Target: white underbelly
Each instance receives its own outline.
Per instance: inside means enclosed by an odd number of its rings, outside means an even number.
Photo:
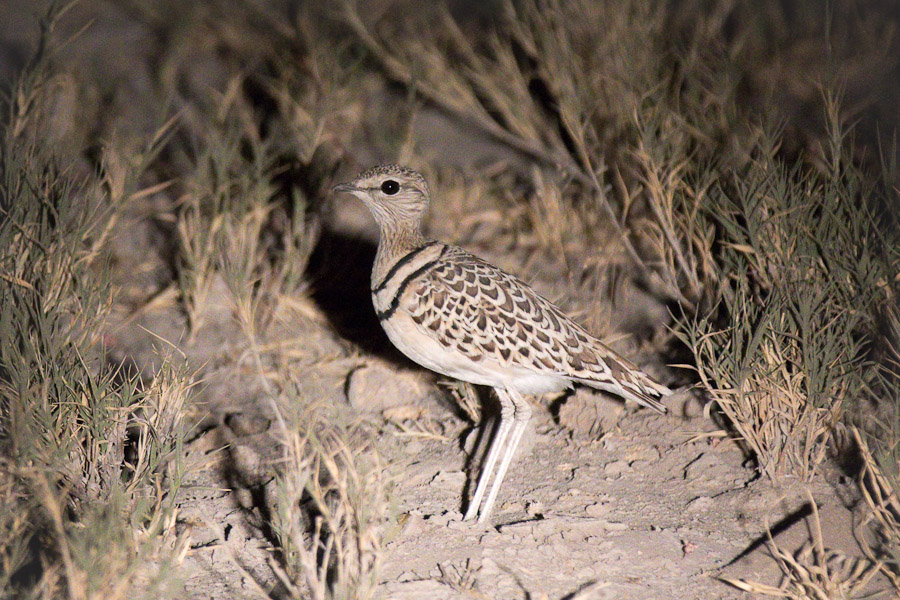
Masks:
[[[392,343],[405,355],[418,364],[438,373],[475,384],[515,390],[523,394],[540,394],[562,390],[572,385],[570,381],[558,375],[541,373],[522,367],[510,365],[502,365],[495,359],[472,360],[461,352],[446,347],[433,338],[415,323],[410,316],[402,311],[398,311],[389,319],[382,321],[382,325]]]

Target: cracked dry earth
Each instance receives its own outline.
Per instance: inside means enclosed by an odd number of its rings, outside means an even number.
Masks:
[[[409,515],[399,533],[387,546],[383,593],[384,598],[732,598],[743,594],[715,579],[720,576],[778,579],[770,564],[753,552],[729,568],[728,563],[765,534],[765,521],[773,523],[797,510],[806,499],[795,491],[775,490],[756,478],[732,443],[697,435],[710,428],[698,420],[663,417],[645,412],[626,414],[616,402],[580,393],[571,400],[597,403],[615,425],[599,439],[574,435],[573,430],[542,412],[510,476],[490,527],[460,521],[460,490],[466,489],[465,460],[452,443],[424,439],[390,444],[392,461],[404,475],[400,501],[402,513]],[[824,512],[834,525],[850,517],[832,487],[825,485],[812,489]]]
[[[861,514],[855,483],[834,467],[816,483],[777,488],[757,475],[733,441],[725,438],[697,401],[686,393],[671,399],[666,417],[629,407],[587,389],[541,401],[505,481],[490,526],[460,521],[484,443],[483,429],[473,426],[437,379],[399,358],[377,334],[358,346],[339,334],[317,302],[300,298],[276,317],[263,346],[269,373],[289,373],[302,398],[316,399],[335,423],[358,423],[373,439],[393,481],[394,523],[384,533],[378,598],[404,600],[458,598],[524,599],[661,598],[699,599],[752,597],[720,580],[728,577],[777,585],[782,576],[766,545],[767,526],[782,549],[794,552],[810,538],[806,489],[819,507],[825,545],[843,557],[861,556],[852,529]],[[191,537],[192,547],[180,570],[185,598],[236,598],[285,597],[273,570],[272,531],[267,523],[274,497],[273,477],[280,457],[272,411],[227,302],[211,303],[205,326],[193,343],[184,342],[184,318],[174,304],[149,310],[119,326],[112,338],[118,352],[150,370],[160,338],[181,346],[202,381],[192,399],[197,422],[188,449],[193,468],[183,486],[178,515]],[[489,417],[493,401],[481,394]]]

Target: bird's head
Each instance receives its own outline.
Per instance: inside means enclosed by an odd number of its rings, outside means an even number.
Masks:
[[[393,229],[410,227],[418,231],[429,201],[429,190],[425,179],[418,173],[408,168],[397,165],[390,164],[373,167],[359,174],[353,181],[335,186],[332,191],[350,193],[362,200],[373,215],[382,230],[389,228]]]

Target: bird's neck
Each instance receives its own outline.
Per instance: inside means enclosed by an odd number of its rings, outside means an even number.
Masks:
[[[396,262],[409,253],[428,243],[426,239],[422,234],[418,225],[414,226],[399,227],[384,223],[381,228],[381,232],[372,273],[372,282],[373,286],[384,278]]]

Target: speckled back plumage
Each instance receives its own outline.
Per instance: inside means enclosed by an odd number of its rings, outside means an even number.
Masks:
[[[458,247],[447,245],[440,261],[421,274],[411,290],[413,298],[408,309],[413,320],[443,345],[454,348],[474,361],[491,360],[502,366],[517,366],[543,373],[557,375],[587,384],[603,384],[604,388],[616,392],[620,386],[638,401],[661,411],[665,409],[654,399],[669,391],[645,376],[631,363],[604,345],[522,281]]]
[[[657,400],[671,392],[595,338],[522,281],[458,247],[425,239],[419,229],[431,195],[423,177],[414,171],[395,165],[384,165],[364,171],[353,182],[335,187],[335,191],[352,193],[365,203],[380,226],[381,234],[372,273],[372,294],[376,315],[392,343],[412,360],[437,372],[466,381],[494,387],[501,405],[500,421],[465,519],[471,519],[480,509],[479,522],[487,519],[532,409],[522,395],[559,391],[578,382],[619,395],[664,413],[666,408]],[[487,484],[496,466],[492,489],[482,505]]]

